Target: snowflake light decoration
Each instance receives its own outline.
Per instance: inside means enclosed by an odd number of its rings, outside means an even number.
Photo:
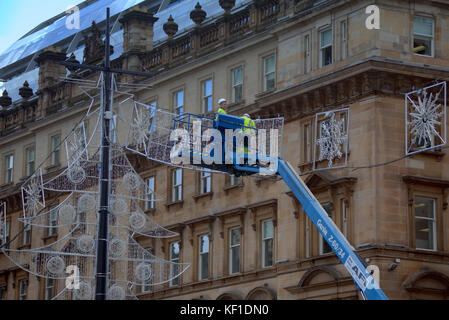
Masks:
[[[406,153],[407,155],[424,151],[444,145],[446,142],[446,82],[441,82],[434,85],[411,92],[406,95]],[[443,97],[441,98],[442,93]]]
[[[88,143],[86,135],[86,130],[84,122],[81,122],[78,127],[69,138],[66,142],[66,150],[68,163],[69,165],[74,164],[79,164],[83,160],[88,160],[88,153],[86,147]]]
[[[43,189],[42,172],[40,168],[36,173],[31,176],[21,187],[22,191],[22,200],[24,217],[32,217],[41,209],[45,207],[45,198]]]
[[[318,170],[333,168],[341,168],[346,166],[347,161],[348,139],[348,135],[349,109],[345,108],[346,109],[341,109],[330,112],[320,113],[316,114],[315,123],[315,142],[314,146],[315,150],[314,154],[313,169]],[[322,161],[327,159],[328,163],[328,168],[324,168],[316,169],[317,161]],[[341,159],[344,155],[345,162],[344,166],[337,167],[333,166],[336,159]],[[319,151],[318,160],[316,156],[317,147]],[[338,114],[339,120],[335,119]]]
[[[130,131],[131,139],[131,144],[137,147],[137,149],[146,149],[147,143],[149,137],[150,131],[149,131],[151,124],[151,117],[152,111],[150,106],[145,105],[134,102],[134,115],[132,121]]]
[[[57,230],[57,240],[42,247],[17,250],[16,246],[2,247],[2,252],[17,266],[35,276],[56,281],[54,286],[64,288],[51,299],[57,300],[84,299],[93,299],[96,285],[95,269],[97,257],[97,240],[100,179],[100,163],[102,130],[100,125],[102,118],[102,99],[99,108],[94,108],[94,101],[96,96],[92,96],[88,111],[80,125],[72,130],[66,139],[67,167],[47,181],[43,181],[40,169],[22,185],[22,199],[25,217],[17,219],[26,226],[49,229]],[[164,228],[145,215],[140,206],[146,199],[147,186],[134,169],[122,147],[117,140],[111,142],[109,153],[110,180],[109,185],[109,210],[111,215],[108,221],[109,236],[107,240],[108,250],[107,262],[108,266],[107,291],[107,299],[136,299],[135,293],[142,284],[142,278],[152,286],[162,285],[179,276],[189,268],[189,264],[172,262],[154,256],[137,241],[133,237],[168,238],[179,235]],[[78,274],[80,285],[78,289],[66,285],[66,266],[75,267],[74,272]],[[0,202],[0,244],[5,243],[6,229],[5,211]],[[61,202],[54,207],[45,202],[44,194],[52,196],[61,198]],[[95,123],[89,134],[83,122]],[[113,101],[113,107],[118,105]]]

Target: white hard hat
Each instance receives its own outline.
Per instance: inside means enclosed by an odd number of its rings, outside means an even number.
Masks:
[[[250,115],[247,113],[246,112],[243,116],[243,117],[247,117],[250,118]]]
[[[218,100],[218,105],[219,105],[224,102],[227,102],[227,100],[223,98],[222,98]]]

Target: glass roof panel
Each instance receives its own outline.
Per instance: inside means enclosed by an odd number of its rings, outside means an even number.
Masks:
[[[129,8],[143,1],[143,0],[100,0],[85,8],[81,9],[80,14],[81,18],[80,25],[80,30],[68,30],[65,26],[65,17],[60,18],[51,25],[44,28],[16,42],[0,56],[0,69],[12,63],[35,53],[74,34],[91,26],[92,21],[101,22],[105,17],[104,8],[108,6],[111,8],[111,15],[114,15]],[[180,2],[172,4],[166,9],[154,15],[160,19],[154,24],[154,42],[164,41],[167,37],[163,29],[163,24],[167,21],[169,16],[172,15],[179,28],[178,34],[194,26],[194,22],[190,18],[189,12],[193,10],[198,0],[181,0]],[[35,93],[38,89],[38,77],[39,69],[38,68],[22,74],[0,85],[0,90],[7,89],[10,97],[15,101],[20,99],[19,93],[19,89],[23,84],[25,80],[29,82],[30,86]],[[218,0],[199,0],[202,7],[207,13],[207,21],[222,15],[224,11],[219,5]],[[114,47],[114,53],[110,59],[114,59],[120,56],[123,52],[123,30],[119,30],[111,35],[111,43]],[[76,48],[74,52],[77,60],[83,62],[83,57],[84,45]],[[251,2],[253,0],[237,0],[233,11],[237,10],[241,7]]]
[[[23,73],[4,83],[0,87],[1,94],[5,88],[6,89],[9,97],[11,97],[13,102],[21,99],[21,96],[19,94],[19,90],[23,85],[25,81],[28,81],[29,87],[33,89],[34,94],[38,89],[38,83],[39,67],[32,70],[24,73]]]
[[[17,41],[0,56],[0,69],[19,60],[35,53],[68,37],[91,26],[93,20],[98,23],[105,19],[105,12],[103,8],[110,7],[112,16],[133,6],[142,2],[144,0],[98,0],[98,1],[80,10],[80,30],[69,30],[66,26],[66,16],[60,18],[50,25],[24,38]]]
[[[171,5],[166,9],[154,15],[160,19],[154,24],[154,42],[166,40],[167,36],[163,30],[163,25],[168,19],[171,14],[173,18],[178,25],[178,34],[182,33],[185,30],[194,26],[194,22],[190,18],[190,11],[194,10],[196,3],[199,2],[202,7],[202,9],[206,11],[207,15],[205,23],[207,23],[208,19],[223,15],[224,11],[220,6],[218,0],[184,0]],[[236,4],[231,12],[237,10],[241,7],[251,2],[251,0],[236,0]]]

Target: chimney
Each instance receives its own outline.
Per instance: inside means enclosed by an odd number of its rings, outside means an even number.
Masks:
[[[39,68],[39,88],[41,89],[49,87],[54,85],[59,82],[59,77],[66,77],[66,68],[58,63],[66,60],[66,54],[62,53],[60,49],[56,47],[50,46],[37,56],[35,60],[38,64]]]
[[[125,13],[119,21],[123,24],[124,30],[124,51],[123,55],[125,58],[123,68],[136,71],[141,71],[141,63],[139,55],[152,50],[153,48],[153,25],[158,19],[148,12],[146,8],[139,6],[135,6]]]
[[[37,118],[45,117],[46,109],[49,107],[50,101],[51,88],[58,84],[60,77],[66,77],[66,67],[58,63],[66,60],[66,54],[61,52],[59,48],[52,46],[50,46],[37,56],[36,61],[39,67],[39,90],[35,93],[39,95]]]

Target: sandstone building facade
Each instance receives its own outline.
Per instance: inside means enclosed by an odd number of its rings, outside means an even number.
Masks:
[[[223,9],[213,0],[200,2],[207,15],[204,20],[195,1],[182,0],[153,15],[157,2],[145,1],[123,12],[117,20],[122,27],[117,29],[118,40],[112,64],[117,67],[154,73],[154,78],[141,80],[152,85],[152,89],[135,89],[137,100],[172,111],[211,114],[217,110],[216,101],[225,96],[228,100],[231,114],[265,118],[279,115],[285,117],[282,156],[294,166],[337,225],[367,264],[380,267],[380,287],[390,299],[449,299],[449,220],[448,216],[449,162],[446,149],[442,148],[404,158],[404,93],[449,78],[449,4],[442,0],[372,0],[281,0],[219,1]],[[143,285],[135,292],[140,299],[362,299],[347,271],[325,244],[284,182],[278,178],[235,177],[217,174],[208,175],[161,165],[130,153],[129,157],[141,176],[163,200],[146,204],[146,213],[162,225],[181,234],[175,239],[142,240],[142,245],[167,260],[191,263],[191,267],[177,279],[163,286]],[[101,24],[91,27],[79,50],[68,51],[71,40],[62,41],[2,67],[2,78],[19,79],[0,99],[0,200],[7,203],[8,235],[13,238],[22,228],[17,221],[22,211],[20,185],[42,161],[45,176],[50,177],[64,168],[66,161],[63,149],[57,147],[88,108],[77,85],[59,80],[69,72],[56,62],[69,59],[72,51],[78,61],[101,63],[101,52],[95,45],[95,31]],[[328,171],[312,171],[315,113],[350,107],[348,168]],[[44,299],[53,297],[60,289],[57,284],[34,277],[19,269],[0,253],[0,299]],[[30,229],[19,235],[10,245],[16,248],[35,248],[56,240],[58,235]],[[117,109],[117,139],[125,142],[128,129],[129,110]],[[368,29],[366,8],[374,3],[380,10],[380,30]],[[98,73],[73,71],[72,75],[84,79],[97,79]],[[120,81],[134,81],[130,77],[120,76]],[[38,69],[26,70],[32,61]],[[22,85],[25,80],[36,85]],[[96,2],[85,1],[85,7]],[[392,163],[376,166],[400,158]]]

